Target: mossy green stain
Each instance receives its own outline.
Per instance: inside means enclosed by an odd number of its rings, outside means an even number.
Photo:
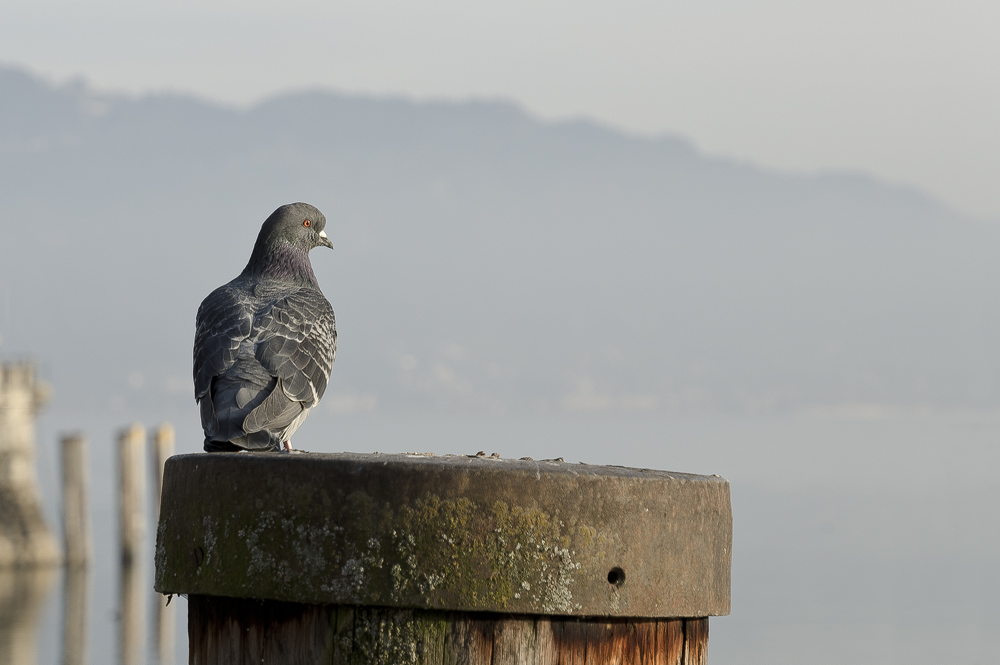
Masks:
[[[541,510],[496,501],[491,505],[478,505],[468,499],[444,499],[431,493],[395,511],[360,491],[334,501],[333,515],[327,508],[320,522],[304,508],[289,514],[257,509],[254,502],[226,518],[190,515],[201,525],[195,545],[205,549],[204,561],[195,567],[184,554],[160,557],[181,575],[188,566],[204,592],[239,589],[247,595],[278,595],[291,600],[301,594],[314,597],[317,587],[335,600],[364,604],[420,602],[430,606],[488,607],[498,609],[533,607],[550,611],[572,610],[571,588],[575,567],[571,544],[576,538],[578,550],[588,545],[572,530],[564,535],[559,520]],[[324,504],[318,492],[303,490],[289,506]],[[274,481],[269,489],[280,492],[288,489]]]
[[[189,455],[171,459],[167,465],[156,554],[156,588],[162,592],[355,605],[525,613],[672,616],[727,612],[731,531],[728,484],[715,478],[680,479],[658,472],[594,469],[561,464],[497,463],[461,459],[415,460],[346,454],[334,456]],[[609,605],[606,575],[612,565],[629,570],[629,583]]]
[[[518,508],[497,500],[485,511],[467,499],[443,500],[435,495],[429,494],[399,511],[397,527],[392,531],[392,546],[401,554],[399,566],[392,569],[394,602],[417,593],[429,605],[446,595],[463,606],[507,609],[524,594],[525,600],[532,599],[538,604],[552,600],[546,596],[549,586],[567,587],[572,579],[564,565],[561,570],[556,561],[567,556],[557,548],[565,539],[560,537],[558,522],[541,510]],[[569,597],[568,588],[560,588],[558,595]],[[546,568],[550,567],[559,576],[554,580]]]
[[[447,617],[444,613],[370,608],[339,609],[331,619],[335,624],[332,628],[333,637],[330,662],[336,665],[364,665],[377,664],[392,665],[441,663],[443,659],[448,625]]]

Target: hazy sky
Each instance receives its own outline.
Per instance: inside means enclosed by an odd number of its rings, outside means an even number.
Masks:
[[[347,91],[431,98],[499,97],[515,100],[544,117],[590,116],[642,133],[676,133],[692,138],[702,149],[785,169],[857,168],[894,181],[920,185],[967,213],[1000,222],[1000,1],[847,0],[722,0],[626,2],[580,0],[483,2],[261,0],[5,0],[0,7],[0,63],[27,66],[58,81],[81,74],[97,87],[135,92],[166,89],[190,91],[218,100],[243,104],[292,87],[321,86]]]

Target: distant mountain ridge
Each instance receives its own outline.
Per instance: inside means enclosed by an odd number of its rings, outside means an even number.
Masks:
[[[320,91],[286,94],[241,111],[178,95],[122,96],[96,94],[82,84],[51,86],[26,72],[0,68],[0,354],[38,357],[54,382],[56,406],[93,409],[191,409],[190,356],[194,311],[204,295],[242,270],[262,219],[281,203],[306,200],[326,212],[335,252],[314,251],[313,265],[336,312],[342,339],[326,407],[339,412],[420,408],[493,412],[743,412],[860,403],[989,408],[998,405],[997,232],[955,213],[922,192],[852,173],[786,174],[701,154],[683,138],[641,138],[585,121],[544,122],[501,102],[431,103],[353,97]]]

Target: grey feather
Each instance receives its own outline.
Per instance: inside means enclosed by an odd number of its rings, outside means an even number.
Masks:
[[[194,352],[195,398],[199,402],[206,450],[278,450],[288,441],[326,391],[335,358],[337,336],[333,309],[319,288],[307,252],[318,245],[333,247],[323,232],[327,220],[315,207],[299,203],[280,207],[263,224],[248,265],[237,278],[213,291],[202,303],[197,313]]]

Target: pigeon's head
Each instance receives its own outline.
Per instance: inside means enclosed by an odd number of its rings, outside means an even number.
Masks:
[[[243,273],[295,281],[317,283],[308,256],[309,251],[317,246],[334,247],[324,231],[326,218],[317,208],[305,203],[294,203],[279,207],[263,223],[248,264]]]
[[[318,209],[311,205],[302,202],[284,205],[275,210],[263,224],[256,245],[271,248],[290,245],[306,252],[318,246],[333,248],[333,244],[325,233],[326,218]]]

